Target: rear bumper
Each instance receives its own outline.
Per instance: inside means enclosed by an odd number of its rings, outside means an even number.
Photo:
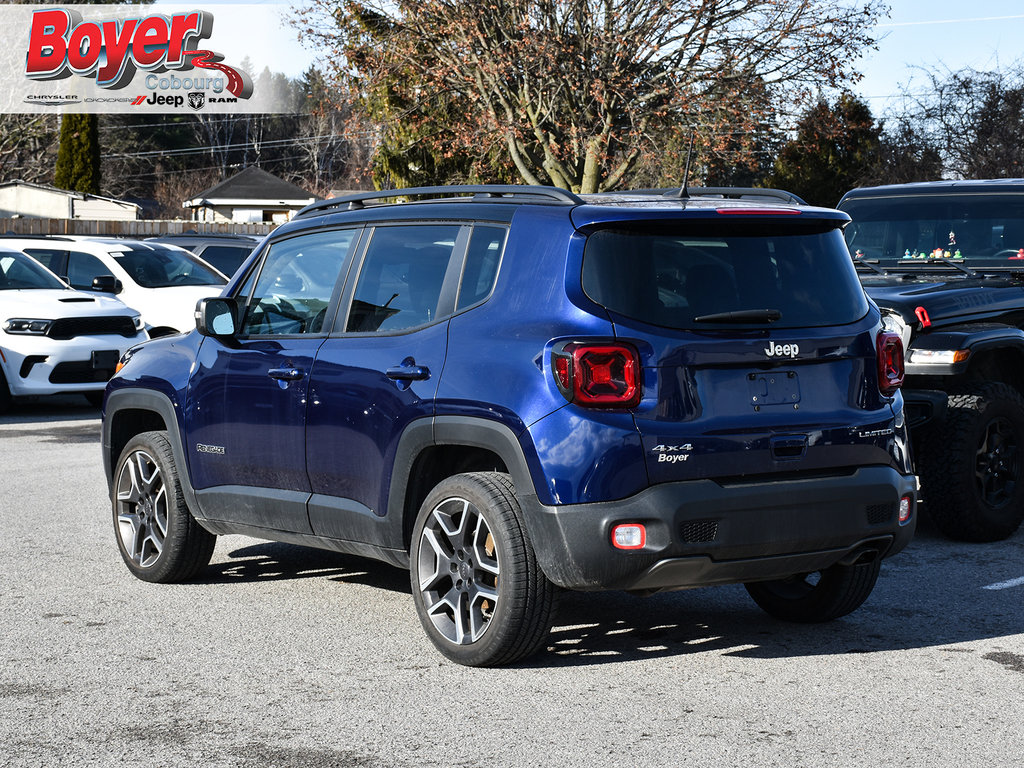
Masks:
[[[707,480],[660,484],[625,500],[585,505],[544,506],[534,496],[521,499],[532,542],[546,576],[562,587],[584,590],[619,589],[672,589],[780,578],[866,557],[887,557],[903,549],[912,537],[916,522],[917,479],[888,467],[864,467],[846,474],[782,480],[723,483]],[[648,531],[643,549],[623,551],[611,546],[611,528],[621,523],[642,523]],[[911,517],[903,524],[898,521],[899,500],[904,495],[911,497]]]

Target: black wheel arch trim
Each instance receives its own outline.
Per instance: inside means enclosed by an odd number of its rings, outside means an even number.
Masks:
[[[185,450],[181,439],[179,418],[180,410],[165,393],[156,390],[134,389],[113,390],[107,397],[101,431],[101,440],[104,470],[108,486],[108,492],[112,488],[115,465],[118,457],[111,454],[112,444],[111,428],[117,412],[127,410],[138,410],[156,412],[163,420],[176,464],[181,469],[178,473],[181,486],[190,510],[194,512],[199,509],[195,492],[191,484],[191,478]]]
[[[391,520],[400,521],[408,514],[415,516],[417,510],[406,509],[409,481],[416,459],[425,449],[446,445],[475,447],[490,451],[502,460],[515,485],[517,496],[535,496],[536,493],[525,453],[517,435],[511,428],[499,422],[476,417],[452,416],[436,416],[417,420],[405,429],[400,439],[392,469],[388,500],[387,515]]]

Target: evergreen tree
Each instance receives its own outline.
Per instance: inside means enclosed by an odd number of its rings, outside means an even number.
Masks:
[[[880,129],[876,125],[868,106],[851,94],[845,93],[832,105],[822,98],[805,113],[798,122],[795,138],[786,144],[777,158],[770,185],[792,192],[814,205],[835,206],[846,191],[862,184],[874,175],[880,149]]]
[[[64,114],[61,124],[59,146],[55,170],[54,184],[59,188],[89,194],[100,194],[100,152],[97,114]]]

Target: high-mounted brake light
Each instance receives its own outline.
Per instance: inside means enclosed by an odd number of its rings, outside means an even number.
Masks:
[[[793,209],[773,208],[764,208],[738,207],[736,208],[717,208],[716,213],[724,215],[800,215],[802,211]]]
[[[884,396],[891,396],[899,389],[903,382],[905,372],[903,343],[900,336],[893,332],[881,331],[876,338],[879,390]]]
[[[559,389],[569,402],[588,407],[619,408],[632,408],[640,402],[642,395],[640,365],[637,352],[632,346],[620,343],[596,343],[575,342],[559,345],[552,354],[552,366],[554,377]]]

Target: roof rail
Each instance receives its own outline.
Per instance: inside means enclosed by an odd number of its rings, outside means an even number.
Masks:
[[[556,187],[535,185],[455,185],[424,187],[366,192],[317,201],[306,206],[296,213],[293,218],[298,218],[328,209],[355,210],[364,208],[366,203],[373,201],[415,197],[430,201],[460,200],[472,195],[473,202],[527,202],[548,201],[576,205],[584,204],[583,200],[568,190]]]
[[[725,199],[770,198],[794,204],[806,205],[807,203],[799,197],[787,191],[770,188],[736,187],[689,187],[688,192],[690,197],[721,197]],[[674,189],[664,193],[668,197],[678,196],[680,190]]]
[[[33,239],[44,238],[48,240],[71,242],[72,238],[60,235],[43,233],[19,233],[9,230],[0,235],[0,239]]]

